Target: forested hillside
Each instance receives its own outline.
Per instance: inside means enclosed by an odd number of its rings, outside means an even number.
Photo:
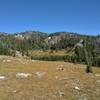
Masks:
[[[42,50],[43,52],[47,52],[45,51],[50,50],[50,53],[57,52],[61,50],[65,50],[67,54],[71,52],[73,53],[69,56],[64,55],[63,57],[56,56],[53,60],[61,60],[73,62],[78,62],[83,63],[85,62],[84,57],[80,49],[79,57],[77,57],[74,52],[73,49],[78,42],[82,40],[86,41],[87,46],[86,47],[89,53],[92,63],[92,65],[96,66],[100,66],[100,36],[93,36],[81,35],[77,33],[67,32],[58,32],[49,34],[41,32],[35,31],[25,31],[27,32],[13,33],[15,34],[2,33],[1,31],[0,36],[0,55],[20,56],[26,56],[30,57],[34,59],[34,55],[32,55],[32,52],[35,50]],[[44,57],[42,58],[37,58],[35,59],[45,60]],[[52,56],[50,59],[51,60],[52,60]],[[46,58],[47,59],[48,61],[48,58]]]

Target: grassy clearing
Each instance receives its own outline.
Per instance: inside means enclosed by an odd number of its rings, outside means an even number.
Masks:
[[[73,52],[68,52],[65,50],[55,51],[51,52],[50,50],[45,51],[39,50],[36,51],[35,49],[32,53],[31,59],[37,60],[48,61],[69,61],[70,63],[71,54],[72,56]]]
[[[67,53],[67,51],[65,50],[61,50],[55,51],[51,53],[51,51],[49,50],[44,51],[40,50],[35,50],[32,52],[33,56],[58,56],[71,55],[73,53],[71,52]]]
[[[0,100],[100,100],[100,68],[93,68],[94,72],[95,73],[89,74],[85,73],[85,65],[75,64],[71,63],[59,62],[51,62],[43,61],[31,60],[20,58],[16,58],[4,56],[0,56],[0,76],[4,76],[7,77],[3,80],[0,80]],[[26,78],[17,78],[16,75],[18,72],[29,73],[33,75],[31,76],[30,76]],[[41,72],[39,73],[45,72],[45,75],[40,78],[34,73],[39,72]],[[75,88],[78,87],[79,89]]]

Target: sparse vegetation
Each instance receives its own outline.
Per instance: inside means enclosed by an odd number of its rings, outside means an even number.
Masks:
[[[84,70],[85,70],[86,66],[81,64],[65,63],[67,62],[60,61],[62,62],[41,61],[26,59],[13,57],[5,56],[0,56],[0,99],[3,100],[30,100],[34,99],[39,100],[76,100],[81,99],[98,100],[100,99],[100,69],[95,67],[93,68],[94,72],[90,74],[87,75]]]
[[[91,65],[87,65],[86,68],[86,72],[88,73],[92,73],[93,71],[92,70],[92,66]]]

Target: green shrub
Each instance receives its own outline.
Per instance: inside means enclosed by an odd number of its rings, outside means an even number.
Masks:
[[[100,67],[100,57],[98,57],[94,59],[93,62],[93,66],[95,66]]]
[[[89,65],[87,65],[86,68],[86,72],[88,73],[92,73],[92,67]]]

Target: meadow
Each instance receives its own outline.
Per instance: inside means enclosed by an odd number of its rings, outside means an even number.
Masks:
[[[100,68],[94,67],[93,68],[93,73],[86,74],[88,73],[85,72],[86,66],[86,65],[70,63],[61,61],[43,61],[20,58],[7,56],[0,56],[0,100],[100,100]]]

